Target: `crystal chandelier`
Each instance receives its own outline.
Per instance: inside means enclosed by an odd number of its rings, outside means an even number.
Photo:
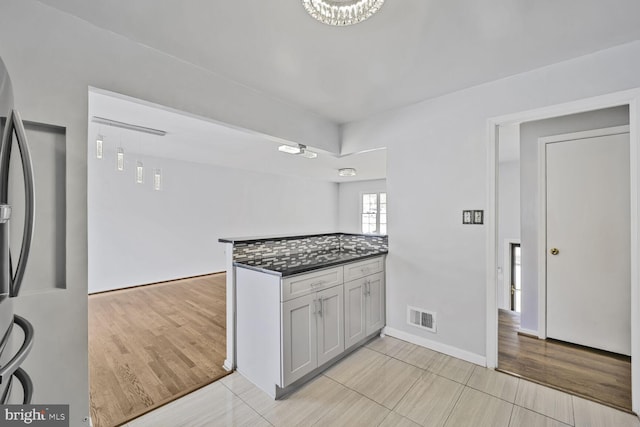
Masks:
[[[302,0],[304,6],[308,13],[316,19],[328,25],[341,26],[356,24],[367,19],[379,10],[384,2],[384,0]]]

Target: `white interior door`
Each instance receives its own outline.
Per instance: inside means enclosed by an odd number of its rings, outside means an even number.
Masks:
[[[547,337],[627,355],[631,354],[630,317],[630,268],[629,133],[618,134],[560,141],[546,144],[546,164],[547,230],[546,244],[547,288]]]

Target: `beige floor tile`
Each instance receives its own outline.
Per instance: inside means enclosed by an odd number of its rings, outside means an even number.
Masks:
[[[507,401],[513,403],[515,399],[519,380],[518,378],[476,365],[470,378],[467,383],[467,386]]]
[[[219,382],[216,382],[134,420],[129,423],[129,427],[161,427],[188,426],[192,427],[217,426],[266,426],[270,424],[229,390]]]
[[[427,369],[432,372],[453,380],[462,384],[466,384],[472,373],[475,365],[471,363],[440,353],[436,353],[433,357]]]
[[[428,369],[432,362],[434,357],[439,353],[418,345],[412,345],[397,352],[392,356],[398,359],[423,369]]]
[[[511,414],[513,408],[513,404],[468,387],[466,387],[463,391],[445,425],[445,426],[450,427],[508,427]]]
[[[329,408],[326,408],[326,413],[313,427],[319,427],[350,426],[356,427],[360,426],[365,427],[379,425],[386,417],[390,411],[382,406],[363,396],[353,391],[349,391],[346,397],[342,399],[336,404]]]
[[[378,427],[420,427],[420,425],[392,411],[384,420]]]
[[[567,427],[568,425],[556,420],[518,406],[514,406],[509,427]]]
[[[385,355],[367,348],[361,348],[329,369],[325,373],[326,376],[344,385],[353,384],[354,381],[370,372],[381,368],[390,358]]]
[[[219,381],[230,390],[237,395],[244,393],[249,390],[256,387],[256,386],[239,373],[237,371],[223,378]]]
[[[397,406],[394,411],[403,416],[421,425],[431,427],[442,426],[450,414],[464,387],[460,384],[456,382],[434,374],[426,373],[407,393]]]
[[[611,426],[622,427],[640,427],[640,421],[637,416],[632,415],[588,400],[573,396],[573,400],[575,417],[575,427],[607,427]]]
[[[258,413],[262,415],[273,409],[282,403],[282,400],[275,400],[269,396],[264,392],[256,387],[247,390],[238,396],[253,409]]]
[[[264,392],[262,398],[256,399],[255,391],[251,390],[241,396],[243,399],[247,397],[246,403],[255,410],[274,426],[311,426],[327,414],[328,410],[348,398],[352,391],[340,384],[324,376],[318,376],[298,390],[280,400],[267,403],[265,398],[270,399]]]
[[[518,390],[516,395],[515,404],[534,411],[570,425],[574,423],[571,395],[546,387],[524,380],[520,380],[518,386]]]
[[[397,353],[407,352],[412,349],[414,345],[405,341],[389,336],[385,336],[384,338],[377,338],[368,343],[366,347],[378,352],[394,357]]]
[[[368,369],[360,376],[354,377],[345,384],[347,386],[389,409],[393,409],[397,405],[400,400],[411,387],[422,375],[424,371],[416,367],[392,358],[390,358],[381,366],[375,366]]]

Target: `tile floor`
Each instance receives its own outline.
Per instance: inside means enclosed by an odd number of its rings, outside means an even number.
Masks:
[[[635,416],[564,393],[488,369],[390,337],[376,339],[340,362],[283,400],[274,401],[239,374],[234,373],[202,389],[130,422],[126,427],[267,426],[369,426],[394,427],[429,426],[462,427],[539,426],[640,427],[640,420]]]

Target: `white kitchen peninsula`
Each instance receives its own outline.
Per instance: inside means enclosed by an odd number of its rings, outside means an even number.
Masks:
[[[387,246],[386,236],[376,236],[335,233],[322,235],[261,239],[233,240],[233,266],[235,282],[235,309],[236,366],[240,373],[274,398],[278,398],[323,370],[379,333],[385,324],[385,292],[384,269]]]

